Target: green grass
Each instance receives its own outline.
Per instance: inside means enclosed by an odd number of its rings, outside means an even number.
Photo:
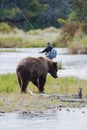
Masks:
[[[4,75],[0,75],[0,92],[17,92],[18,90],[18,84],[15,74],[6,74]]]
[[[74,78],[68,77],[64,78],[52,79],[51,78],[49,75],[47,82],[46,89],[47,93],[53,93],[68,94],[77,94],[78,88],[81,87],[82,87],[83,91],[83,93],[85,93],[86,95],[87,91],[86,88],[87,90],[86,85],[87,87],[86,83],[87,85],[87,80],[82,80]]]
[[[47,77],[47,81],[45,85],[45,93],[50,94],[58,94],[56,93],[63,94],[77,94],[78,88],[81,87],[82,87],[83,93],[83,94],[87,94],[87,80],[82,80],[74,78],[67,77],[65,78],[59,78],[55,79],[49,75]],[[18,83],[17,78],[15,74],[3,74],[5,75],[0,75],[0,93],[3,92],[20,92],[20,88]],[[36,86],[35,86],[30,82],[27,89],[29,89],[35,93],[38,93],[38,90]]]

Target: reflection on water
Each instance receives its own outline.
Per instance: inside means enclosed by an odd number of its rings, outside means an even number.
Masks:
[[[40,115],[33,116],[29,115],[25,114],[25,116],[20,116],[20,114],[18,113],[10,113],[4,114],[1,116],[0,117],[0,130],[87,130],[87,108],[76,108],[78,109],[74,108],[76,109],[69,109],[67,112],[66,109],[64,109],[61,111],[54,112],[46,114],[40,113]]]
[[[58,61],[62,62],[63,68],[64,68],[63,70],[59,70],[58,75],[59,77],[70,76],[78,77],[80,78],[87,79],[87,55],[72,55],[68,54],[68,52],[67,48],[60,48],[58,49],[57,50],[58,54],[56,58],[55,57],[54,61]],[[11,72],[9,73],[15,72],[16,68],[17,65],[20,60],[28,56],[38,57],[39,56],[44,56],[44,54],[39,53],[37,53],[43,49],[44,48],[26,48],[28,49],[21,48],[23,49],[18,48],[17,50],[16,48],[16,52],[0,52],[0,74],[7,73]],[[4,50],[5,49],[0,49],[0,50]]]

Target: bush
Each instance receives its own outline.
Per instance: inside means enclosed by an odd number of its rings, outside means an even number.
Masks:
[[[64,22],[64,24],[61,30],[61,34],[56,41],[56,42],[58,45],[59,47],[60,43],[63,47],[64,45],[69,48],[70,52],[74,54],[81,53],[87,53],[87,23],[80,23],[72,22],[74,23]]]
[[[6,23],[1,23],[0,26],[0,32],[5,33],[10,33],[12,30],[10,26]]]
[[[68,23],[65,21],[63,26],[62,27],[60,35],[60,37],[58,37],[57,41],[56,39],[56,43],[58,44],[59,47],[60,43],[63,47],[68,47],[69,42],[73,40],[74,37],[76,32],[79,28],[79,25],[81,24],[77,23]]]
[[[0,47],[3,48],[1,47],[6,48],[20,47],[24,44],[23,42],[23,38],[21,37],[7,36],[5,37],[1,36],[0,39]]]
[[[79,24],[77,23],[68,23],[64,24],[64,25],[62,29],[61,35],[65,36],[62,38],[65,38],[66,42],[69,42],[67,41],[72,40],[76,32],[79,28]]]
[[[83,23],[81,27],[81,31],[87,34],[87,23]]]
[[[72,54],[76,54],[79,53],[77,54],[81,53],[82,48],[80,44],[80,43],[75,42],[73,43],[72,43],[71,47],[69,49]]]
[[[87,36],[82,32],[80,31],[76,33],[74,39],[73,37],[73,41],[69,43],[71,44],[68,46],[71,53],[76,54],[82,54],[86,53],[87,55]]]

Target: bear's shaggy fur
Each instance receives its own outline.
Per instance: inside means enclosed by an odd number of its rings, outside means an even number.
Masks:
[[[28,57],[19,62],[18,66],[17,67],[16,72],[18,80],[21,90],[21,92],[26,92],[26,89],[29,81],[32,81],[33,84],[36,85],[39,90],[39,92],[43,92],[42,93],[44,92],[44,87],[46,80],[47,73],[51,74],[53,76],[51,77],[57,78],[57,70],[58,72],[57,62],[53,62],[53,61],[46,58],[40,57],[36,58],[32,57]]]

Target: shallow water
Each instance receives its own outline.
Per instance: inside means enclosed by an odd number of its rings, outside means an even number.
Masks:
[[[36,114],[36,113],[33,114],[29,113],[31,114],[13,113],[2,114],[0,117],[0,130],[87,130],[87,108],[76,108],[74,109],[67,109],[69,110],[63,109],[62,111],[52,112]]]
[[[56,58],[53,60],[56,61],[62,62],[62,64],[64,69],[58,71],[58,76],[61,77],[71,76],[83,79],[87,79],[87,55],[72,55],[68,54],[68,52],[67,48],[57,48],[57,52],[58,54]],[[15,74],[16,67],[19,61],[24,58],[28,56],[38,57],[39,56],[43,56],[45,55],[41,53],[37,53],[42,50],[44,49],[42,48],[25,48],[27,49],[22,48],[18,48],[17,50],[16,48],[16,52],[0,52],[0,74],[8,73],[12,73],[14,72]],[[6,50],[5,47],[4,49],[0,49],[1,50]],[[8,48],[7,50],[9,50]]]

